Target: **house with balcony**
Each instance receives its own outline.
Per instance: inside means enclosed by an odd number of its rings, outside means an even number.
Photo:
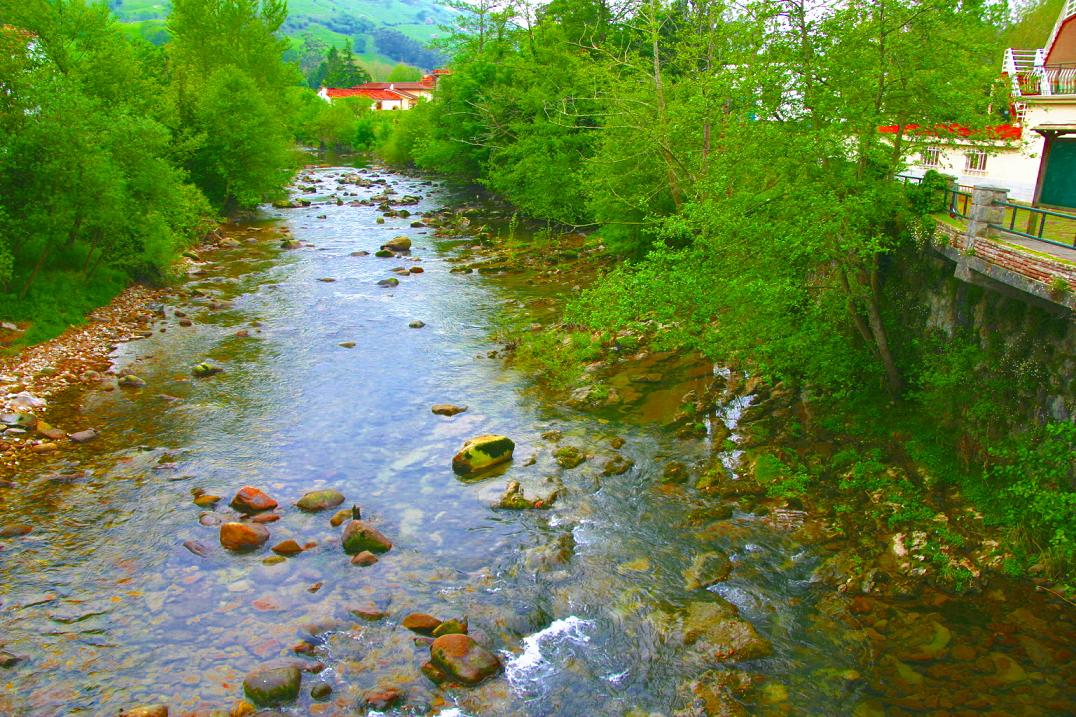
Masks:
[[[945,140],[933,144],[927,141],[920,155],[908,170],[910,174],[920,176],[930,169],[957,177],[957,184],[968,186],[994,186],[1008,189],[1010,198],[1035,205],[1069,210],[1076,209],[1076,0],[1067,0],[1044,47],[1036,49],[1007,49],[1003,57],[1002,74],[1011,87],[1010,123],[973,132],[962,128],[948,128],[955,131],[941,133],[931,129],[930,134],[946,134]],[[917,141],[924,143],[924,132],[916,128],[905,128],[915,133]],[[896,131],[895,126],[881,131]]]

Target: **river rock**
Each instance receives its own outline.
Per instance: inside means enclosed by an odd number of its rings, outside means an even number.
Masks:
[[[394,277],[390,277],[377,282],[377,285],[384,287],[395,287],[399,285],[399,280]]]
[[[191,372],[194,377],[199,378],[209,377],[220,373],[225,370],[221,367],[209,362],[203,362],[194,366]]]
[[[464,619],[453,619],[445,620],[432,631],[432,636],[436,638],[444,635],[455,634],[468,634],[468,623],[465,617]]]
[[[553,455],[557,464],[563,468],[568,469],[575,468],[586,460],[586,455],[580,448],[573,446],[563,446],[555,451]]]
[[[406,616],[401,623],[403,627],[419,634],[426,635],[431,635],[440,626],[442,621],[430,615],[423,613],[413,613]]]
[[[379,553],[386,552],[392,548],[392,542],[374,527],[360,520],[351,520],[345,527],[342,538],[342,545],[347,554],[354,555],[364,551]]]
[[[294,539],[289,539],[279,543],[270,549],[275,553],[284,556],[292,556],[303,552],[303,548]]]
[[[261,547],[270,537],[269,530],[260,524],[250,523],[229,522],[221,525],[220,530],[220,541],[223,547],[235,551],[242,551],[255,549]]]
[[[121,712],[119,717],[169,717],[169,707],[166,705],[155,705],[151,706],[143,706],[137,707]]]
[[[468,407],[451,404],[436,404],[431,407],[431,412],[437,415],[448,416],[450,417],[466,411]]]
[[[24,658],[4,650],[0,650],[0,668],[9,669],[22,662]]]
[[[60,440],[66,436],[66,433],[61,429],[54,427],[42,420],[37,421],[36,430],[42,436],[51,440]]]
[[[382,245],[381,248],[397,253],[411,251],[412,243],[409,237],[405,236],[398,236]]]
[[[348,520],[353,518],[358,519],[358,516],[353,515],[353,509],[342,509],[337,511],[330,520],[330,525],[333,527],[338,527]]]
[[[381,258],[388,258],[396,256],[392,251],[385,249],[380,249],[374,253],[375,256]],[[380,222],[378,223],[383,223],[383,220]]]
[[[710,551],[698,555],[693,559],[692,563],[683,573],[685,580],[685,589],[694,590],[707,588],[727,578],[732,568],[732,564],[725,555],[714,551]]]
[[[382,712],[397,704],[403,697],[402,693],[397,689],[393,687],[379,688],[366,692],[363,698],[364,704],[373,710]]]
[[[312,491],[305,494],[297,501],[296,506],[303,511],[312,512],[316,512],[333,508],[343,503],[345,498],[340,492],[334,489],[326,489],[324,490]]]
[[[420,320],[413,320],[408,324],[409,328],[416,329],[420,329],[424,327],[425,323]]]
[[[76,443],[86,443],[96,438],[98,434],[93,428],[70,434],[69,439]]]
[[[467,441],[458,453],[453,457],[452,464],[453,471],[460,475],[468,475],[511,460],[515,445],[512,440],[504,436],[488,434],[476,437]]]
[[[258,488],[251,486],[244,486],[237,493],[230,503],[230,506],[237,511],[250,514],[274,509],[279,505],[276,501]]]
[[[350,564],[362,567],[367,567],[379,562],[378,558],[370,551],[364,550],[353,556]]]
[[[431,662],[446,673],[450,678],[466,685],[476,685],[496,674],[502,669],[498,659],[493,653],[481,646],[466,634],[451,634],[438,637],[430,647]]]
[[[201,542],[194,540],[184,541],[183,546],[191,553],[200,557],[205,557],[209,552],[209,548]]]
[[[715,601],[691,602],[682,620],[682,638],[685,645],[699,645],[717,659],[748,660],[767,656],[773,651],[770,643],[759,635],[751,623],[739,617],[737,607],[718,597]]]
[[[201,494],[194,498],[194,504],[200,507],[213,509],[221,499],[219,496],[208,494]]]
[[[139,388],[144,387],[148,384],[145,380],[133,374],[127,374],[119,378],[117,382],[119,386],[127,388]]]
[[[14,396],[8,399],[8,403],[13,407],[19,409],[26,409],[43,408],[47,405],[45,399],[40,398],[26,391],[21,391]]]
[[[609,476],[616,475],[621,475],[631,469],[634,465],[634,461],[623,456],[617,455],[608,460],[603,467],[603,475]]]
[[[311,698],[319,701],[326,700],[333,692],[332,687],[326,683],[318,683],[311,688],[310,693]]]
[[[294,701],[298,696],[301,683],[301,673],[298,667],[292,665],[275,667],[271,666],[256,669],[248,674],[244,680],[243,687],[245,695],[259,707],[268,707],[288,704]]]

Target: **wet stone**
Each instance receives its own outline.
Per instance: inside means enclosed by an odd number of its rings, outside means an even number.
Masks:
[[[342,538],[342,545],[347,554],[354,555],[364,551],[379,553],[386,552],[392,548],[392,542],[374,527],[360,520],[352,520],[345,527]]]
[[[313,491],[305,494],[297,501],[296,506],[303,511],[312,512],[316,512],[333,508],[343,503],[345,498],[339,491],[332,489]]]
[[[634,466],[634,461],[622,456],[615,456],[607,461],[603,466],[603,475],[609,476],[616,475],[621,475],[625,473]]]
[[[156,705],[152,706],[142,706],[123,711],[119,717],[169,717],[169,709],[167,705]]]
[[[330,520],[330,525],[333,527],[338,527],[348,520],[352,518],[352,509],[343,509],[336,512]]]
[[[451,634],[438,637],[430,647],[431,662],[454,680],[466,685],[476,685],[501,671],[501,664],[495,655],[480,645],[467,635],[461,634]]]
[[[204,558],[209,552],[209,548],[201,542],[194,540],[188,540],[183,542],[183,547],[193,554]]]
[[[466,442],[459,452],[453,457],[452,464],[453,471],[459,475],[467,475],[475,473],[511,460],[515,445],[512,440],[504,436],[487,434],[472,439]]]
[[[406,616],[400,624],[407,629],[422,635],[431,635],[440,626],[442,621],[428,614],[422,613],[413,613]]]
[[[97,431],[94,431],[93,428],[86,428],[86,430],[73,433],[69,437],[77,444],[84,444],[97,437]]]
[[[232,522],[221,524],[220,531],[220,541],[222,546],[229,550],[238,551],[252,550],[260,547],[268,540],[270,535],[268,529],[259,524]]]
[[[416,329],[420,329],[424,327],[425,323],[419,320],[414,320],[408,323],[409,328]]]
[[[436,638],[446,635],[455,634],[468,634],[468,624],[466,619],[450,619],[444,621],[433,630],[432,636]]]
[[[695,590],[707,588],[726,579],[732,569],[732,564],[724,554],[712,551],[696,555],[691,564],[683,573],[685,580],[685,590]]]
[[[303,552],[303,548],[295,540],[289,539],[279,543],[270,549],[275,553],[284,556],[292,556]]]
[[[570,469],[577,467],[586,460],[586,455],[580,448],[573,446],[564,446],[554,451],[554,458],[557,464],[563,468]]]
[[[450,417],[466,411],[468,407],[464,405],[444,404],[434,404],[431,408],[432,413],[437,415],[448,416]]]
[[[377,711],[382,711],[386,710],[400,702],[403,696],[401,692],[395,688],[390,687],[372,690],[366,693],[363,698],[364,704],[370,708]]]
[[[250,514],[274,509],[279,505],[276,501],[259,489],[251,486],[245,486],[235,495],[229,505],[237,511]]]
[[[208,362],[204,362],[194,366],[191,371],[192,375],[197,378],[206,378],[223,372],[224,368]]]
[[[290,665],[277,667],[263,667],[248,673],[243,683],[244,694],[256,705],[266,707],[284,705],[291,703],[298,697],[301,681],[301,673],[298,667]]]
[[[311,688],[310,693],[311,698],[315,700],[326,700],[332,695],[333,691],[332,687],[328,684],[324,683],[318,683]]]
[[[365,550],[353,556],[350,562],[354,565],[362,567],[367,567],[377,563],[380,560],[371,552]]]

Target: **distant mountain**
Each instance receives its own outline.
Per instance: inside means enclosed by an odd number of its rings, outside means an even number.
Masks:
[[[403,63],[429,70],[443,62],[442,55],[428,48],[428,43],[442,34],[440,26],[452,23],[455,11],[432,0],[289,0],[289,17],[282,30],[295,40],[295,52],[305,62],[314,54],[331,46],[341,47],[349,42],[360,59],[370,66],[375,75],[395,63]],[[168,39],[164,21],[172,4],[167,0],[109,0],[109,5],[118,18],[128,25],[128,31],[159,45]]]

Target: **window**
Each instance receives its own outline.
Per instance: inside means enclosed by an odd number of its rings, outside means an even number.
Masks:
[[[921,164],[925,167],[935,168],[941,166],[941,149],[938,147],[926,147],[921,154]]]
[[[987,155],[985,151],[979,150],[972,150],[965,153],[965,173],[969,175],[985,175],[987,172]]]

